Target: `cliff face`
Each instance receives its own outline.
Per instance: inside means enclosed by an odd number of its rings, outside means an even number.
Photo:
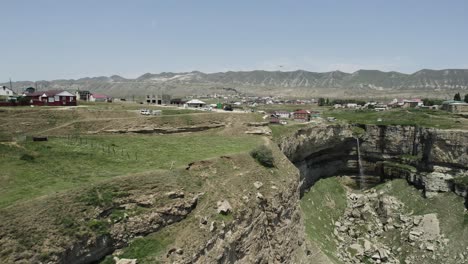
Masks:
[[[415,160],[418,161],[418,165],[424,169],[431,170],[433,166],[445,166],[455,168],[468,169],[468,155],[467,151],[468,143],[468,131],[456,130],[443,130],[427,128],[419,128],[411,126],[382,126],[368,125],[361,127],[366,131],[362,138],[362,148],[365,157],[371,160],[384,158],[399,159],[404,155],[414,156]]]
[[[455,180],[467,177],[468,161],[468,131],[456,130],[443,130],[410,126],[342,125],[317,126],[301,129],[291,136],[283,138],[279,144],[281,149],[285,154],[301,171],[302,189],[306,189],[313,185],[318,179],[343,173],[358,173],[357,153],[356,148],[359,140],[363,168],[366,175],[377,175],[382,180],[394,178],[405,178],[411,183],[425,190],[426,196],[445,191],[454,191],[466,198],[466,188]]]

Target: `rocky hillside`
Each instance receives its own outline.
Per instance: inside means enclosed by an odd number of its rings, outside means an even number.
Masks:
[[[360,125],[339,124],[318,126],[300,129],[292,135],[283,137],[280,141],[280,147],[285,155],[300,169],[302,182],[302,205],[308,238],[320,245],[321,249],[337,263],[468,263],[468,254],[466,254],[468,229],[466,224],[468,203],[468,153],[466,147],[468,143],[468,132],[461,130],[445,130],[408,126]],[[359,175],[357,147],[359,143],[364,176],[336,177],[331,176]],[[373,187],[367,179],[374,179],[374,183],[383,183]],[[346,196],[341,193],[346,183]]]
[[[297,96],[312,96],[320,94],[331,95],[344,94],[348,96],[355,96],[354,91],[363,91],[369,94],[382,95],[389,92],[402,94],[407,93],[417,95],[424,95],[429,92],[433,92],[432,96],[439,96],[453,93],[453,91],[462,91],[468,89],[468,70],[463,69],[429,70],[424,69],[412,74],[407,74],[396,72],[384,72],[376,70],[360,70],[353,73],[347,73],[338,71],[321,73],[300,70],[288,72],[274,71],[259,71],[204,73],[196,71],[181,73],[164,72],[157,74],[146,73],[136,79],[128,79],[115,75],[108,77],[88,77],[75,80],[64,80],[42,81],[35,83],[26,81],[13,83],[14,87],[22,88],[36,85],[40,90],[51,89],[88,90],[105,93],[115,96],[140,96],[153,93],[166,93],[178,95],[211,93],[242,92],[254,94],[269,94],[274,93],[287,95],[293,90]]]

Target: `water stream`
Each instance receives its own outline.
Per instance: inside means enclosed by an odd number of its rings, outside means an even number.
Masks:
[[[362,164],[360,149],[360,144],[359,139],[360,138],[356,137],[357,147],[358,162],[359,170],[358,183],[359,189],[361,189],[363,188],[364,174],[364,170]]]

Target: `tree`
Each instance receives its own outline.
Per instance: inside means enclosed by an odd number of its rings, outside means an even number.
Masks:
[[[328,105],[330,104],[330,102],[328,98],[327,97],[325,104]]]
[[[325,104],[325,99],[323,98],[319,98],[318,103],[319,106],[324,106]]]
[[[468,103],[468,94],[465,94],[464,99],[465,102]]]
[[[436,104],[435,101],[435,100],[427,98],[426,98],[422,100],[424,101],[423,102],[424,106],[432,106]]]
[[[457,101],[461,101],[461,97],[460,93],[456,93],[454,97],[454,100]]]

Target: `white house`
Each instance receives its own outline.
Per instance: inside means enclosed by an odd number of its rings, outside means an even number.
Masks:
[[[9,99],[14,96],[14,92],[8,88],[5,87],[7,86],[1,86],[0,89],[0,97],[6,97],[4,98]]]
[[[290,114],[291,116],[290,112],[284,111],[276,111],[275,114],[280,118],[290,118]]]
[[[186,104],[188,107],[201,108],[206,105],[206,103],[200,100],[196,99],[193,99],[187,102],[186,103]]]

